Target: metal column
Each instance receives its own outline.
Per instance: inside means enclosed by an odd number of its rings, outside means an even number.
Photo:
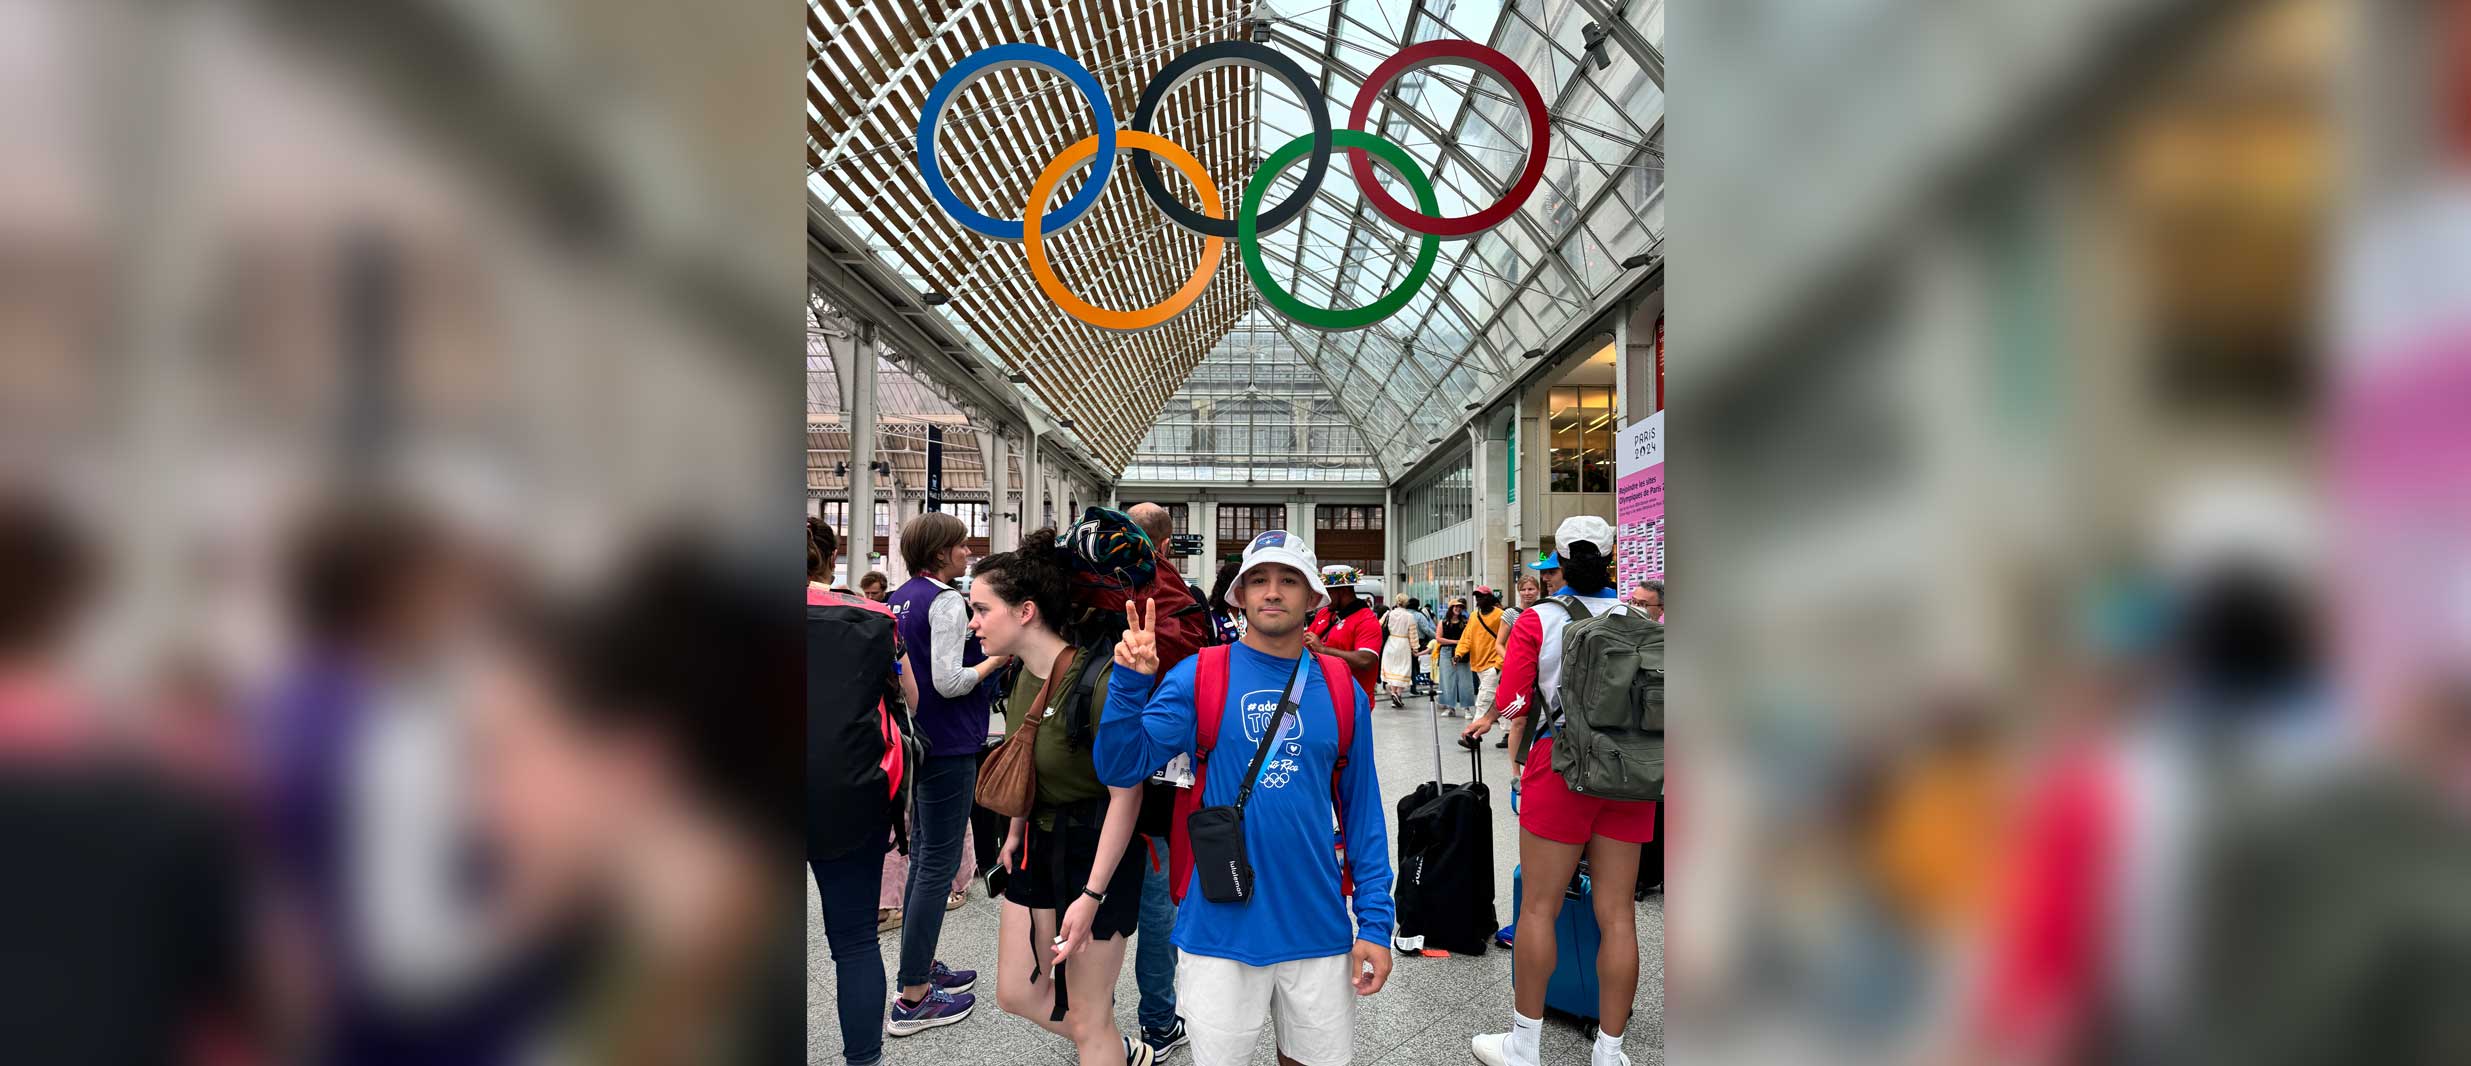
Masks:
[[[1005,518],[1009,488],[1009,451],[1007,442],[1000,431],[990,426],[982,432],[983,456],[987,469],[986,479],[989,493],[988,528],[989,550],[995,553],[1007,552],[1017,547],[1018,527]]]
[[[873,327],[860,322],[851,334],[832,343],[838,374],[846,393],[844,407],[849,415],[849,496],[844,553],[849,560],[850,586],[854,588],[856,576],[865,572],[874,541],[874,479],[877,373]]]

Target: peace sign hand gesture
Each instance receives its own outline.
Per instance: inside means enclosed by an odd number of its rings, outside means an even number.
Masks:
[[[1129,600],[1125,607],[1127,629],[1115,647],[1114,660],[1117,665],[1143,675],[1155,675],[1160,667],[1157,644],[1155,599],[1143,600],[1147,616]]]

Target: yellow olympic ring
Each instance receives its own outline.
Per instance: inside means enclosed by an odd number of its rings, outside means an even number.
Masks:
[[[1187,310],[1209,286],[1224,253],[1225,238],[1205,237],[1205,248],[1195,273],[1174,293],[1158,304],[1126,312],[1094,306],[1070,291],[1050,267],[1042,242],[1042,224],[1048,199],[1064,177],[1097,153],[1098,137],[1093,134],[1066,149],[1042,170],[1031,190],[1022,222],[1022,237],[1031,273],[1047,296],[1072,317],[1097,327],[1118,331],[1135,331],[1161,325]],[[1182,147],[1162,137],[1129,128],[1115,132],[1116,150],[1146,150],[1163,157],[1183,173],[1199,191],[1203,213],[1212,218],[1226,218],[1218,190],[1198,160]]]

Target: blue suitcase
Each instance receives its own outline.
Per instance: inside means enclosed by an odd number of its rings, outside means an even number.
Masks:
[[[1557,961],[1546,990],[1546,1007],[1592,1022],[1599,1016],[1598,982],[1595,964],[1602,937],[1592,906],[1592,881],[1583,862],[1566,891],[1555,922]],[[1518,914],[1524,892],[1523,869],[1515,866],[1513,914]]]

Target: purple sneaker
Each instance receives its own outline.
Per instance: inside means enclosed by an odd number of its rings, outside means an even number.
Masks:
[[[915,1007],[906,1006],[896,994],[891,1004],[887,1032],[893,1037],[904,1037],[933,1028],[956,1023],[966,1018],[974,1007],[974,996],[966,993],[956,995],[937,990],[930,990],[927,996]]]
[[[929,983],[932,989],[953,994],[967,993],[973,990],[978,973],[973,970],[953,970],[938,959],[931,967]]]

